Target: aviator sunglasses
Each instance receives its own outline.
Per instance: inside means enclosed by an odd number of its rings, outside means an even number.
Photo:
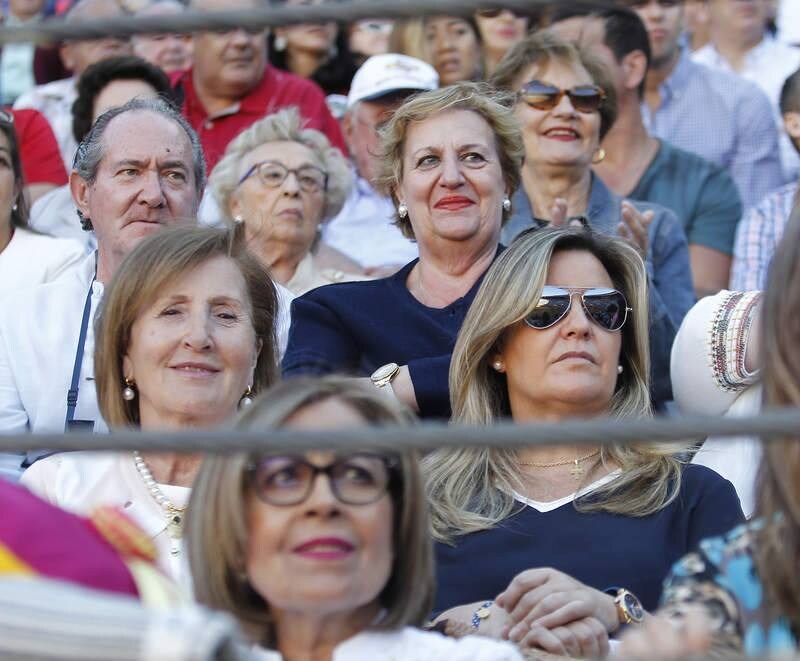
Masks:
[[[612,331],[619,331],[626,321],[628,312],[632,311],[622,293],[615,289],[603,288],[570,288],[546,285],[544,286],[537,305],[524,319],[525,323],[532,328],[541,330],[551,327],[566,317],[572,306],[573,295],[579,294],[583,310],[592,321],[605,330]]]
[[[606,93],[601,87],[591,84],[579,85],[569,89],[562,89],[538,80],[533,80],[524,84],[518,93],[519,97],[530,106],[539,110],[552,110],[559,104],[564,95],[568,96],[574,109],[580,112],[589,114],[597,111],[601,108],[606,97]]]

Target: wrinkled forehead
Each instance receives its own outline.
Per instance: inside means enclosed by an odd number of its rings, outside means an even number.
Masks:
[[[168,160],[182,163],[190,172],[194,170],[191,140],[182,126],[168,117],[149,110],[133,110],[121,114],[111,119],[102,136],[103,155],[101,163],[126,159],[141,161],[159,161]]]

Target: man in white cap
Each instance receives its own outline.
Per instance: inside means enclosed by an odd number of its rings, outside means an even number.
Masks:
[[[378,172],[380,143],[378,129],[412,93],[437,89],[438,77],[433,67],[418,59],[398,54],[381,54],[370,57],[355,74],[347,100],[347,111],[341,123],[355,171],[354,185],[344,207],[338,215],[323,227],[323,241],[359,263],[369,274],[386,275],[419,256],[416,243],[404,237],[393,221],[395,210],[391,199],[383,196],[374,189],[372,183]]]

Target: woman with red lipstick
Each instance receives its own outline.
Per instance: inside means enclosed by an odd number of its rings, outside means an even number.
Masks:
[[[276,378],[274,323],[278,305],[274,286],[258,261],[244,250],[242,237],[226,230],[188,226],[164,231],[145,240],[126,258],[106,292],[95,342],[95,377],[99,409],[111,429],[173,430],[216,427],[232,416],[239,406]],[[35,463],[22,477],[22,483],[53,504],[84,515],[101,506],[119,506],[151,536],[159,552],[158,565],[176,580],[188,579],[184,571],[182,536],[184,511],[191,486],[203,456],[196,454],[135,452],[113,453],[76,452],[52,455]]]
[[[612,193],[592,171],[592,164],[605,158],[600,143],[616,119],[615,89],[604,66],[590,54],[567,42],[549,31],[543,30],[528,36],[509,51],[490,81],[496,87],[514,92],[516,96],[514,111],[522,129],[525,151],[525,164],[522,170],[522,187],[513,199],[514,215],[504,227],[501,240],[507,245],[523,230],[533,226],[563,223],[563,217],[583,217],[595,230],[628,239],[645,259],[650,287],[651,397],[658,410],[672,398],[669,371],[670,348],[680,322],[695,300],[686,237],[682,226],[673,212],[655,204],[629,202]]]
[[[444,658],[454,661],[522,661],[519,653],[512,645],[474,636],[456,640],[419,629],[426,620],[432,599],[433,563],[426,498],[415,452],[348,452],[312,451],[303,453],[270,452],[212,457],[204,462],[193,493],[187,523],[189,556],[197,600],[210,607],[233,614],[254,642],[264,649],[259,657],[270,660],[367,661],[390,659],[397,661]],[[344,431],[378,425],[408,424],[409,412],[365,385],[341,376],[322,379],[297,379],[274,386],[238,420],[237,429],[250,432],[276,428],[309,431]]]
[[[343,373],[371,378],[374,385],[385,393],[392,394],[423,417],[449,418],[450,404],[447,376],[454,339],[485,272],[498,254],[500,229],[511,208],[510,197],[519,184],[519,170],[522,160],[521,134],[504,95],[489,93],[486,85],[463,83],[414,96],[395,112],[382,134],[383,170],[376,184],[397,204],[396,223],[405,236],[418,242],[420,256],[392,276],[370,282],[343,283],[317,289],[293,301],[289,341],[283,362],[283,375]]]
[[[352,179],[349,166],[339,150],[332,147],[325,136],[316,130],[303,128],[301,117],[294,107],[265,117],[237,136],[228,146],[224,155],[212,172],[208,180],[228,225],[242,224],[249,249],[269,271],[273,279],[297,295],[326,284],[364,279],[357,264],[331,248],[322,246],[319,237],[321,224],[339,213],[349,192]],[[334,253],[340,265],[351,273],[331,267],[324,262]]]
[[[594,656],[603,651],[604,637],[626,623],[637,622],[658,603],[662,581],[673,563],[705,537],[726,531],[744,519],[733,486],[708,468],[682,464],[679,444],[646,443],[605,447],[578,446],[441,450],[428,454],[423,463],[428,483],[437,556],[437,612],[461,605],[442,617],[468,620],[484,601],[497,597],[492,617],[507,621],[504,632],[514,641],[560,653]],[[492,265],[463,324],[453,355],[450,374],[454,421],[490,425],[507,417],[518,423],[607,416],[642,417],[650,416],[646,270],[640,256],[627,242],[581,228],[532,230],[520,236]]]

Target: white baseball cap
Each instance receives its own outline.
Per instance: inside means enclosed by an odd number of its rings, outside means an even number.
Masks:
[[[348,108],[352,108],[357,102],[377,99],[391,93],[405,90],[414,91],[428,91],[438,88],[438,75],[433,67],[421,60],[406,55],[390,53],[374,55],[367,59],[354,75],[347,99]]]

